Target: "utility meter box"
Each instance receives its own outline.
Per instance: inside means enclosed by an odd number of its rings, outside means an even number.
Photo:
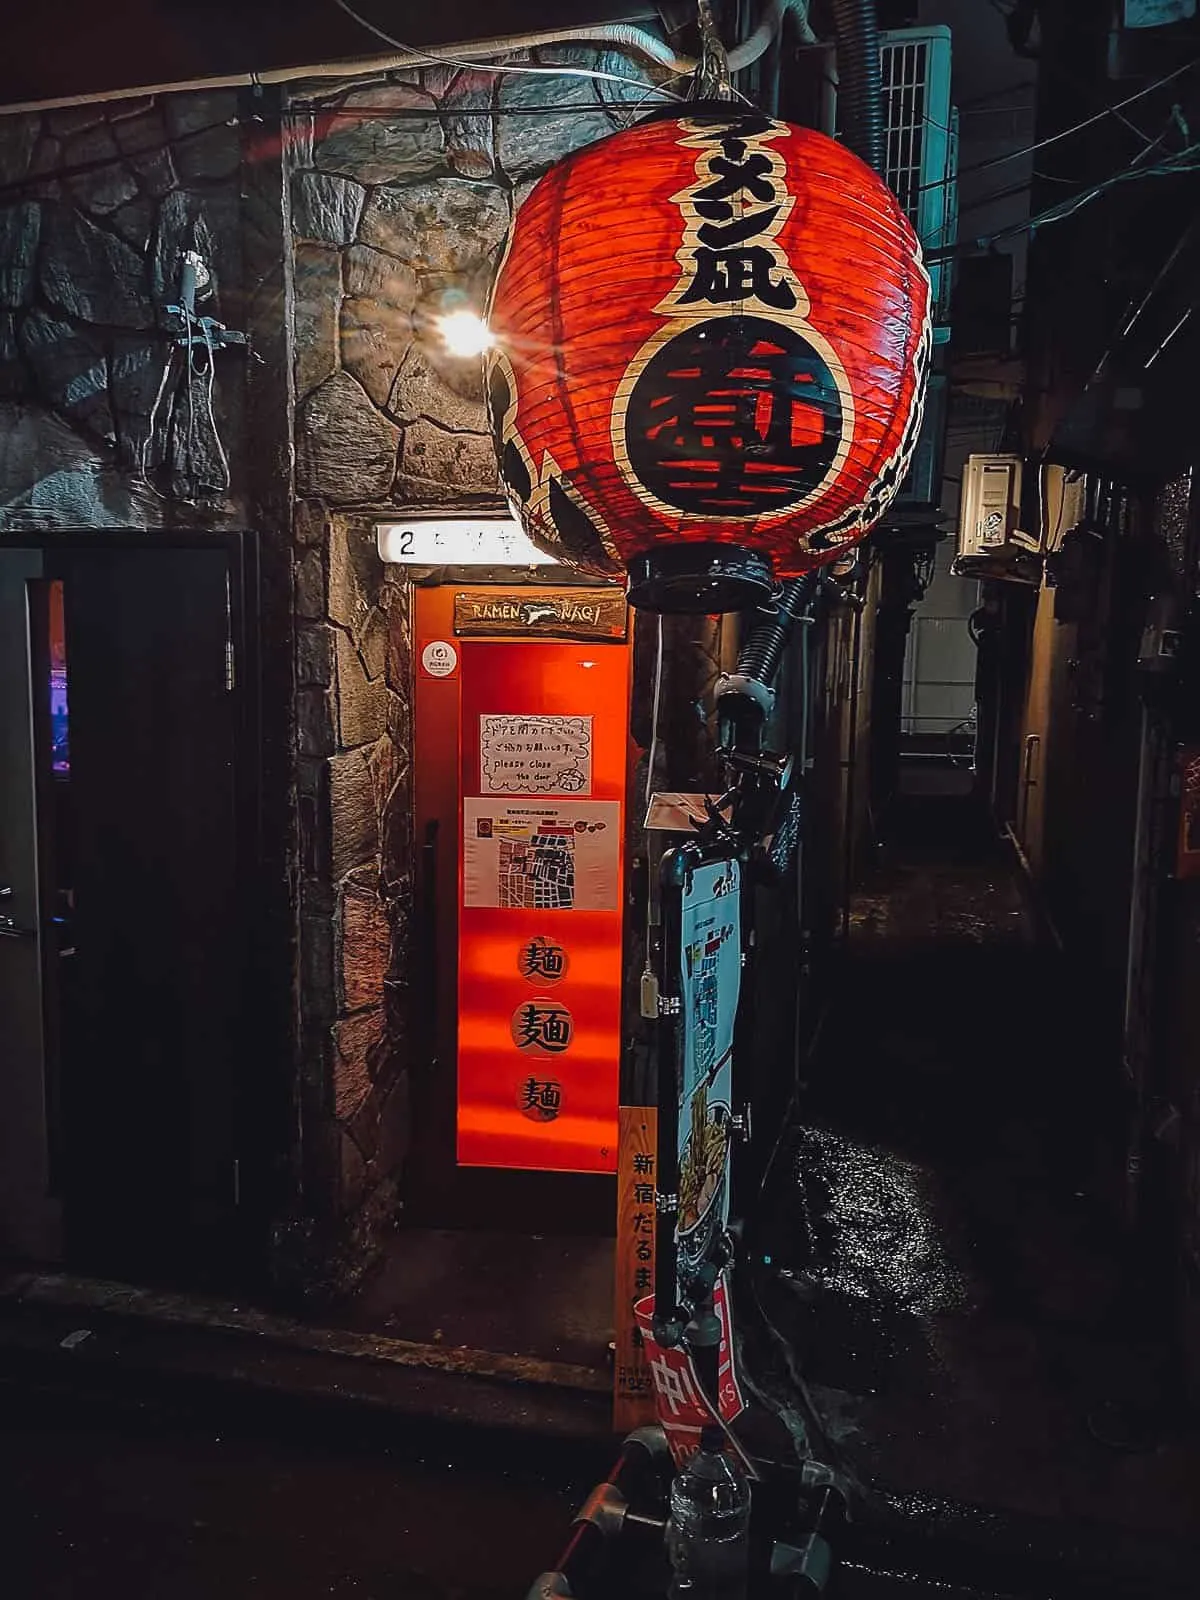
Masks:
[[[1023,551],[1038,552],[1039,538],[1023,533],[1019,527],[1023,462],[1019,456],[971,454],[964,468],[960,513],[958,556],[959,561],[995,555],[1014,546]]]

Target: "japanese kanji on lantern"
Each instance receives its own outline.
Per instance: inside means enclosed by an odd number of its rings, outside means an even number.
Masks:
[[[642,123],[560,161],[535,185],[517,213],[492,296],[487,367],[489,409],[506,492],[533,541],[571,566],[601,577],[631,576],[630,599],[656,609],[716,611],[754,601],[771,582],[837,559],[879,519],[906,473],[916,443],[930,349],[929,286],[916,236],[893,194],[859,158],[822,134],[765,117],[751,107],[713,103]]]

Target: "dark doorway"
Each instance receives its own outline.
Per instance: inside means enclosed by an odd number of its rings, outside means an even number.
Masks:
[[[37,917],[44,996],[44,1066],[51,1187],[62,1202],[65,1262],[75,1269],[136,1278],[197,1282],[226,1280],[235,1261],[240,1180],[236,1131],[248,916],[241,817],[248,794],[240,773],[245,691],[238,680],[242,574],[237,546],[218,542],[197,548],[109,541],[44,547],[40,575],[28,582],[31,720],[36,794]]]

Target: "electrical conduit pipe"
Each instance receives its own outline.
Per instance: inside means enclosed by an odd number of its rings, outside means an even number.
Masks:
[[[645,30],[629,24],[602,24],[568,29],[554,29],[422,50],[398,48],[394,53],[367,58],[128,87],[80,95],[21,102],[0,107],[0,116],[138,98],[172,92],[189,92],[287,83],[310,78],[344,78],[449,60],[461,56],[475,61],[554,44],[604,44],[640,57],[676,76],[689,76],[699,65],[698,59],[677,54],[668,44]],[[757,27],[748,39],[729,53],[729,71],[738,72],[760,59],[781,27],[785,13],[794,12],[803,40],[817,42],[807,22],[809,0],[770,0]]]

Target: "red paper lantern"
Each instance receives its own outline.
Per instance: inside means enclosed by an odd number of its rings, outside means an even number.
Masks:
[[[716,610],[747,603],[772,582],[840,558],[883,513],[906,471],[916,442],[930,349],[929,286],[917,240],[892,191],[854,154],[815,131],[768,119],[752,108],[722,104],[646,122],[578,152],[549,170],[517,213],[489,309],[488,406],[509,499],[534,541],[572,566],[602,577],[630,571],[632,600],[661,609]]]

